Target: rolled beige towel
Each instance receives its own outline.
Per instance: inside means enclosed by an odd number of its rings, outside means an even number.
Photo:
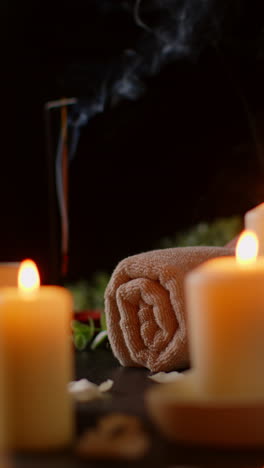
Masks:
[[[142,367],[147,368],[153,372],[168,371],[185,367],[189,364],[186,322],[184,307],[183,286],[185,274],[208,259],[221,256],[234,256],[234,249],[219,247],[185,247],[157,250],[151,251],[126,258],[119,263],[113,273],[105,293],[105,308],[109,340],[114,354],[123,366]]]

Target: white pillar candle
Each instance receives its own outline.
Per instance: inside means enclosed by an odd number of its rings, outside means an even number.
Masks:
[[[251,255],[245,247],[246,240],[254,239],[254,233],[241,236],[237,249],[237,257],[227,257],[210,260],[191,272],[186,279],[186,295],[187,317],[189,328],[190,350],[192,364],[196,370],[197,387],[206,395],[228,398],[232,396],[253,399],[259,398],[264,399],[264,258],[256,258],[256,248],[257,238],[252,246],[255,253]]]
[[[5,361],[5,378],[8,389],[8,404],[10,424],[8,426],[10,447],[15,450],[46,450],[59,448],[71,443],[73,432],[73,412],[72,403],[67,390],[67,385],[72,379],[72,346],[70,338],[70,324],[72,309],[72,297],[66,289],[54,286],[46,286],[38,287],[39,281],[37,269],[29,263],[21,264],[20,283],[20,288],[0,288],[0,333]]]
[[[246,229],[255,232],[256,235],[258,239],[259,245],[258,255],[260,256],[264,256],[264,202],[246,213],[244,218],[245,226]]]

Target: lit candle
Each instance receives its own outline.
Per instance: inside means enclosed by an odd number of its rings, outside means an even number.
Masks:
[[[215,397],[228,397],[233,396],[252,399],[259,398],[264,399],[264,257],[256,258],[257,252],[257,239],[254,233],[244,232],[241,237],[237,246],[236,258],[232,257],[219,258],[210,260],[191,272],[186,279],[186,295],[187,317],[189,324],[189,332],[191,360],[196,372],[196,378],[197,388],[206,394]]]
[[[72,347],[70,339],[70,324],[72,308],[72,297],[66,289],[55,286],[45,286],[39,287],[39,278],[37,269],[34,263],[29,260],[21,263],[18,288],[0,288],[0,333],[5,361],[5,373],[4,378],[7,382],[9,419],[8,429],[10,448],[17,450],[44,450],[55,449],[71,443],[73,432],[73,408],[67,389],[67,385],[72,379]]]
[[[259,242],[259,246],[258,255],[260,256],[264,256],[264,202],[246,213],[244,218],[245,226],[246,229],[255,232]]]

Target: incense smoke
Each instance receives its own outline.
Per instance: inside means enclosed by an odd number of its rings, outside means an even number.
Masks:
[[[104,0],[99,2],[94,0],[90,3],[94,8],[98,28],[97,35],[104,39],[105,44],[99,48],[99,53],[96,58],[88,57],[77,63],[73,62],[65,73],[64,81],[70,80],[76,90],[86,97],[85,101],[80,100],[73,110],[76,115],[86,115],[86,119],[81,119],[82,122],[88,122],[92,116],[101,112],[108,106],[116,105],[123,99],[134,100],[139,98],[144,92],[146,86],[145,82],[146,78],[156,75],[168,64],[178,60],[187,60],[194,61],[198,60],[203,51],[210,47],[216,49],[222,45],[235,48],[239,40],[239,29],[241,18],[247,9],[242,1],[214,0]],[[116,42],[111,51],[111,36],[119,27],[121,32],[117,47]],[[257,53],[256,43],[261,33],[256,27],[255,36],[250,44],[253,53]],[[89,31],[87,31],[87,41],[96,41],[96,37],[89,38]],[[128,40],[126,36],[126,28],[131,32]]]

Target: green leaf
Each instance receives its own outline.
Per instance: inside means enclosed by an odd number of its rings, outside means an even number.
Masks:
[[[72,330],[76,332],[81,331],[82,327],[82,323],[76,320],[72,320],[71,325]]]
[[[89,336],[90,334],[94,334],[94,332],[95,328],[93,319],[89,318],[88,324],[81,322],[77,320],[73,320],[71,325],[73,331],[81,333]]]
[[[234,216],[229,218],[222,218],[216,219],[210,222],[202,222],[186,230],[178,232],[174,236],[161,239],[160,243],[157,247],[161,248],[178,247],[205,245],[223,246],[238,234],[243,229],[243,219],[239,216]]]
[[[74,335],[81,335],[85,338],[87,342],[91,341],[95,333],[95,326],[94,322],[90,317],[88,324],[83,323],[76,320],[73,320],[71,324],[71,325]]]
[[[88,343],[88,342],[85,336],[81,334],[76,333],[73,337],[74,343],[76,347],[79,351],[81,351],[85,349]]]
[[[82,333],[86,333],[90,327],[90,324],[88,325],[77,320],[73,320],[71,326],[72,326],[72,330],[76,332]]]
[[[93,337],[95,333],[95,327],[94,320],[90,318],[89,321],[89,326],[87,326],[87,327],[89,331],[89,333],[87,333],[87,337],[89,342]]]
[[[98,334],[92,342],[91,345],[91,349],[94,350],[102,344],[106,339],[108,335],[106,330],[104,330],[99,333]]]
[[[101,312],[100,321],[100,325],[102,330],[107,330],[106,315],[104,311]]]

